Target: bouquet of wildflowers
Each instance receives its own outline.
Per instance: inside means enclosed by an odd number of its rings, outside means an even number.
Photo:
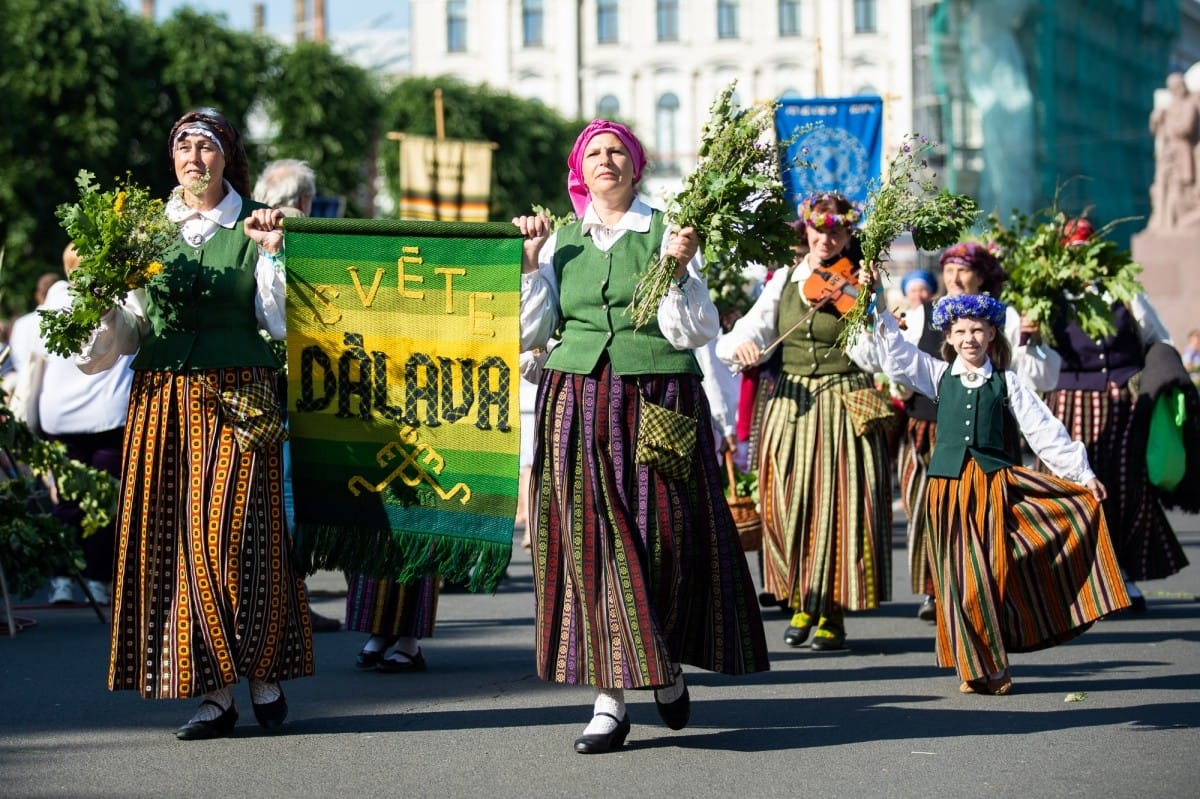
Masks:
[[[938,188],[932,179],[937,176],[929,167],[927,156],[934,146],[926,137],[908,133],[904,138],[900,149],[892,159],[882,180],[875,183],[869,193],[864,215],[865,221],[857,234],[862,247],[864,268],[862,284],[867,290],[860,291],[856,304],[845,316],[847,323],[839,342],[846,345],[863,328],[867,312],[872,300],[872,287],[878,273],[887,274],[883,265],[892,242],[904,232],[911,232],[916,247],[926,250],[939,250],[957,242],[978,216],[978,206],[970,197]]]
[[[668,203],[667,216],[677,228],[693,227],[697,232],[709,275],[708,284],[715,298],[745,291],[743,269],[749,264],[791,263],[795,232],[786,224],[795,213],[785,194],[780,177],[780,164],[788,142],[763,143],[768,131],[772,130],[776,102],[761,102],[742,109],[731,101],[736,82],[729,84],[714,101],[702,133],[698,166],[685,180],[682,190]],[[656,258],[637,287],[628,311],[639,328],[653,318],[678,265],[673,257]]]
[[[1054,344],[1051,324],[1059,313],[1064,313],[1091,338],[1110,336],[1114,331],[1111,303],[1115,301],[1129,302],[1143,290],[1137,276],[1142,270],[1127,252],[1106,236],[1122,220],[1116,220],[1094,231],[1085,219],[1073,219],[1057,207],[1057,197],[1053,206],[1029,216],[1015,212],[1006,228],[995,214],[989,215],[985,240],[996,247],[1007,274],[1000,298],[1038,325],[1043,339]]]
[[[81,194],[78,203],[60,205],[56,213],[75,246],[81,265],[70,275],[72,304],[67,310],[42,311],[41,328],[48,350],[65,357],[78,352],[107,311],[122,300],[128,291],[141,287],[163,269],[162,256],[178,235],[178,226],[165,217],[163,201],[152,197],[147,189],[133,184],[128,174],[109,191],[101,191],[92,173],[82,169],[76,179]]]

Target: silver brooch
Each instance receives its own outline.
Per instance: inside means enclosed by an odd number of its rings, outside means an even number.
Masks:
[[[193,246],[199,246],[203,240],[203,233],[195,233],[191,234],[186,234],[185,238],[188,243]]]
[[[980,373],[971,371],[964,374],[963,378],[965,383],[972,386],[983,381],[983,375]]]

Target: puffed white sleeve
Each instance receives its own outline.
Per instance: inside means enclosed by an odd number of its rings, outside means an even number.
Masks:
[[[149,332],[150,326],[144,309],[145,305],[144,290],[138,289],[127,294],[122,304],[115,306],[103,315],[99,325],[74,359],[79,370],[86,374],[97,374],[115,366],[121,356],[134,354],[138,351],[143,337]]]
[[[894,316],[885,309],[876,309],[875,316],[875,328],[873,338],[879,368],[888,378],[932,399],[937,399],[937,387],[944,373],[950,367],[947,363],[924,352],[903,337]]]
[[[1147,347],[1155,343],[1164,343],[1174,346],[1170,333],[1146,295],[1142,293],[1137,293],[1129,304],[1130,310],[1139,328],[1143,344]]]
[[[713,422],[722,436],[730,436],[736,434],[736,416],[740,384],[740,379],[731,372],[730,368],[715,356],[715,346],[717,339],[695,350],[695,355],[703,373],[702,386],[709,403]]]
[[[1006,311],[1006,319],[1004,333],[1009,342],[1012,353],[1012,369],[1018,376],[1021,382],[1039,392],[1053,391],[1057,386],[1062,364],[1061,355],[1052,348],[1039,341],[1031,341],[1026,344],[1021,344],[1020,316],[1015,309],[1008,307]]]
[[[1087,458],[1086,446],[1080,441],[1073,440],[1062,423],[1029,386],[1018,379],[1013,371],[1005,374],[1008,381],[1009,406],[1029,447],[1046,466],[1058,477],[1079,484],[1085,484],[1095,477]]]
[[[681,288],[672,282],[659,305],[657,316],[659,328],[669,343],[677,349],[695,349],[703,346],[714,339],[720,331],[719,313],[709,294],[706,282],[702,276],[703,261],[699,251],[686,266],[687,279]],[[664,250],[671,234],[669,230],[664,236],[662,249]]]
[[[557,279],[553,267],[553,256],[556,244],[556,234],[550,234],[538,254],[538,270],[522,274],[520,288],[520,351],[544,350],[557,329],[560,320]]]
[[[283,254],[272,255],[260,250],[255,269],[256,287],[255,308],[257,320],[262,328],[275,340],[282,340],[286,338],[286,272]]]
[[[742,343],[753,340],[762,350],[778,336],[778,313],[781,296],[789,281],[791,269],[778,269],[768,280],[754,304],[735,324],[732,330],[719,338],[716,347],[716,356],[730,366],[738,362],[733,354]]]

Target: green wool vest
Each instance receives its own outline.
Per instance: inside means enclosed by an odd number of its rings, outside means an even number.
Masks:
[[[838,374],[857,373],[863,371],[835,343],[846,324],[831,305],[812,313],[807,322],[787,336],[782,345],[782,367],[786,373],[811,377]],[[783,290],[780,300],[777,326],[780,333],[787,330],[812,308],[801,292],[801,284],[789,281]]]
[[[261,366],[278,369],[281,365],[259,332],[255,311],[257,244],[243,233],[241,222],[255,209],[266,207],[245,199],[238,222],[233,229],[220,228],[209,241],[197,248],[179,240],[164,257],[164,270],[146,285],[146,311],[151,327],[131,367],[136,370],[167,371],[191,371],[237,366]]]
[[[981,469],[987,474],[1015,465],[1005,448],[1005,420],[1008,416],[1007,407],[1008,400],[1006,379],[1001,371],[994,370],[991,377],[976,388],[966,387],[958,376],[952,376],[948,368],[939,383],[937,405],[937,433],[935,447],[930,459],[928,475],[932,477],[959,478],[967,456],[973,457]]]
[[[655,210],[648,234],[625,232],[608,252],[600,251],[583,232],[579,221],[558,229],[553,263],[559,285],[560,343],[550,354],[545,368],[577,374],[590,374],[606,353],[617,375],[702,373],[691,349],[677,350],[663,336],[655,320],[636,330],[627,311],[636,285],[658,254],[666,224],[661,213]]]

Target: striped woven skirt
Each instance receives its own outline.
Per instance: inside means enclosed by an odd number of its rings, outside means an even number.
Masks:
[[[960,479],[929,478],[929,546],[937,599],[937,665],[956,668],[962,681],[982,679],[1008,668],[1008,653],[1031,651],[1062,643],[1084,632],[1096,619],[1130,605],[1099,503],[1085,487],[1019,466],[986,474],[968,457]]]
[[[589,376],[547,370],[539,387],[531,493],[537,673],[543,680],[608,688],[649,688],[670,685],[672,661],[732,675],[768,670],[767,650],[755,591],[722,486],[707,403],[698,375],[617,376],[606,359]],[[643,399],[698,419],[698,436],[690,474],[684,479],[671,479],[635,461],[636,437]]]
[[[236,683],[241,675],[260,681],[277,681],[312,675],[314,666],[308,605],[302,577],[294,570],[283,505],[281,444],[244,453],[235,442],[231,426],[223,422],[207,380],[225,390],[263,381],[274,385],[275,371],[263,368],[233,368],[191,373],[137,371],[131,393],[123,456],[124,468],[119,504],[109,688],[136,690],[148,698],[189,698]]]
[[[347,630],[391,637],[411,637],[424,638],[433,637],[439,596],[440,577],[436,574],[405,583],[370,578],[360,575],[349,575],[346,608],[346,626]]]
[[[910,417],[900,438],[897,470],[900,483],[900,497],[907,519],[906,532],[908,561],[911,589],[914,594],[933,595],[933,586],[926,541],[928,524],[927,508],[928,467],[936,437],[936,423]]]
[[[818,616],[836,606],[852,611],[872,609],[890,598],[892,502],[891,497],[891,471],[885,435],[880,431],[856,435],[840,396],[873,385],[870,376],[860,373],[810,378],[783,373],[766,413],[759,463],[760,500],[764,525],[764,588],[780,599],[789,599],[792,608]]]
[[[1047,404],[1055,416],[1062,420],[1072,438],[1085,443],[1090,464],[1109,494],[1103,505],[1119,563],[1127,578],[1135,581],[1164,578],[1181,570],[1188,561],[1147,476],[1147,430],[1134,424],[1134,401],[1128,389],[1112,387],[1107,391],[1056,391],[1047,396]]]

